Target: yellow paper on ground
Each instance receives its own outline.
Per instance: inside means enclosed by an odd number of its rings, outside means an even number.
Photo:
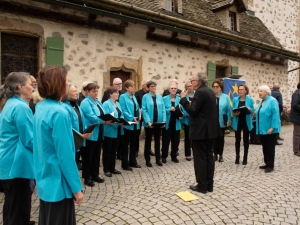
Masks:
[[[183,199],[185,201],[190,201],[197,200],[198,198],[198,197],[194,195],[187,191],[183,192],[176,193],[176,195]]]

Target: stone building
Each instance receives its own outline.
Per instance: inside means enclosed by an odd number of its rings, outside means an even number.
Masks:
[[[180,89],[193,73],[200,72],[207,72],[210,82],[215,78],[228,77],[233,74],[240,74],[250,87],[251,95],[258,101],[257,90],[258,85],[280,82],[284,91],[298,82],[297,76],[287,76],[289,62],[296,65],[300,58],[296,49],[291,48],[276,37],[259,18],[254,15],[253,11],[248,10],[248,4],[254,6],[255,3],[241,0],[92,0],[66,0],[62,1],[38,0],[2,0],[0,4],[1,64],[1,82],[11,70],[21,70],[30,72],[35,75],[42,66],[53,64],[59,64],[64,65],[69,69],[69,80],[80,88],[80,84],[86,80],[96,81],[102,90],[110,85],[111,80],[115,77],[134,80],[139,88],[142,80],[153,79],[158,83],[158,91],[162,92],[172,78],[178,79]]]
[[[273,34],[283,48],[293,51],[298,52],[300,51],[300,0],[270,0],[266,1],[256,0],[248,0],[248,8],[254,12],[256,17],[260,18],[263,22]],[[289,104],[291,96],[296,89],[296,85],[299,80],[299,62],[290,60],[288,62],[288,67],[283,81],[279,81],[281,85],[285,86],[282,88],[284,104]]]

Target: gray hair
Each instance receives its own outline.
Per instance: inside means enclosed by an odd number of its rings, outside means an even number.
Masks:
[[[113,83],[114,84],[117,82],[121,82],[122,84],[122,80],[119,78],[114,78]]]
[[[144,85],[146,85],[149,80],[143,80],[141,84]]]
[[[280,89],[280,85],[277,83],[276,82],[273,86],[274,91],[275,90],[279,90]]]
[[[201,82],[201,85],[207,85],[207,80],[208,82],[207,75],[204,73],[199,73],[195,75],[195,78]]]
[[[178,84],[175,82],[170,82],[169,85],[168,89],[169,91],[171,86],[176,86],[174,87],[178,88]]]
[[[258,89],[258,91],[264,91],[268,93],[268,95],[271,95],[271,88],[270,90],[269,86],[265,85],[261,85]]]
[[[9,98],[13,96],[20,96],[21,92],[18,88],[19,83],[20,84],[25,86],[28,80],[29,78],[30,80],[30,74],[25,72],[13,72],[9,73],[3,85],[1,86],[0,91],[0,99],[4,98],[4,97],[8,99]]]

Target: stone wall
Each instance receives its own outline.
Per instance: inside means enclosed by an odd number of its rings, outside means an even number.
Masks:
[[[299,52],[300,48],[299,42],[300,34],[300,0],[248,0],[248,8],[256,13],[254,14],[263,21],[263,22],[274,35],[284,48],[294,51]],[[296,90],[296,86],[299,81],[299,70],[292,72],[283,74],[286,78],[284,79],[285,83],[278,82],[283,86],[282,88],[284,100],[284,104],[289,104],[292,93]],[[299,63],[290,61],[288,63],[288,71],[299,67]]]
[[[24,31],[23,28],[30,24],[30,27],[37,27],[39,30],[38,35],[44,44],[46,37],[57,36],[64,37],[65,43],[64,64],[69,70],[69,76],[70,82],[74,83],[80,91],[81,82],[88,80],[97,82],[100,86],[101,90],[108,85],[109,71],[113,68],[124,68],[132,73],[132,79],[139,82],[146,79],[154,79],[158,84],[157,92],[162,93],[163,89],[167,87],[170,79],[175,78],[179,80],[179,88],[183,89],[185,81],[189,80],[193,73],[201,72],[206,72],[208,60],[215,63],[225,61],[231,66],[239,66],[239,74],[245,75],[241,78],[247,81],[250,89],[250,95],[258,101],[257,89],[259,85],[273,83],[279,81],[283,86],[282,91],[284,95],[288,95],[287,90],[288,78],[286,75],[286,67],[278,65],[275,66],[257,61],[223,55],[206,51],[202,51],[182,46],[176,46],[171,44],[146,40],[147,27],[141,25],[129,23],[125,30],[125,34],[121,34],[99,30],[84,28],[62,23],[58,23],[6,13],[1,13],[0,20],[8,22],[0,25],[0,31],[5,32],[10,32],[12,27],[15,32],[33,32],[28,30]],[[41,50],[41,66],[45,65],[45,50]],[[16,19],[23,26],[7,26],[4,24],[15,24]]]

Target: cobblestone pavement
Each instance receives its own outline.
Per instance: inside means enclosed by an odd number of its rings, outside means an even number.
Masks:
[[[168,162],[162,167],[157,166],[152,157],[153,168],[147,168],[142,154],[138,157],[138,161],[142,168],[133,170],[133,172],[125,171],[120,168],[120,163],[118,159],[116,169],[122,171],[122,175],[115,175],[111,178],[105,177],[105,183],[97,184],[92,188],[84,187],[84,203],[76,207],[78,225],[86,225],[101,224],[105,225],[138,224],[153,224],[157,225],[172,224],[274,224],[300,224],[300,165],[300,158],[293,155],[292,150],[292,125],[283,126],[283,131],[281,135],[284,139],[282,146],[276,146],[275,168],[274,172],[267,174],[258,168],[263,162],[261,145],[250,145],[248,161],[248,165],[244,166],[235,164],[234,136],[233,132],[226,136],[225,142],[224,159],[223,163],[216,162],[214,193],[203,194],[196,192],[192,192],[189,188],[190,184],[195,184],[195,179],[193,167],[193,161],[186,161],[184,157],[183,142],[181,140],[179,161],[178,165],[168,158]],[[186,203],[174,194],[182,191],[190,191],[200,199]],[[39,201],[35,193],[32,199],[32,219],[38,222]],[[0,224],[2,224],[3,193],[0,193]]]

